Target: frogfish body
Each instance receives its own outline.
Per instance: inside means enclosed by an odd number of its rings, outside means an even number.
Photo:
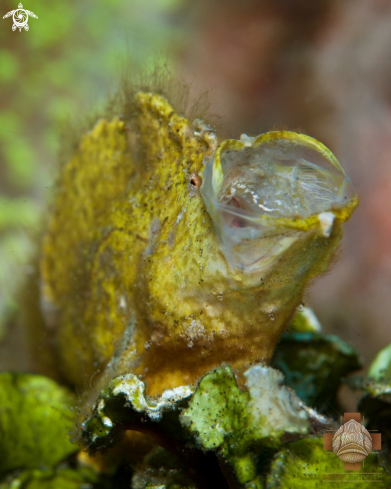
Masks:
[[[243,135],[241,140],[227,140],[219,142],[211,127],[199,120],[191,121],[176,113],[164,96],[148,92],[134,94],[133,109],[126,121],[118,117],[98,120],[93,128],[83,136],[72,158],[61,169],[43,240],[40,265],[42,310],[56,350],[57,361],[65,378],[74,385],[83,388],[87,377],[100,385],[114,376],[129,372],[139,375],[146,383],[148,394],[155,395],[166,389],[196,382],[201,375],[225,362],[230,364],[239,375],[252,363],[269,361],[279,337],[302,300],[303,292],[311,279],[326,270],[342,236],[343,226],[357,203],[357,198],[345,173],[330,151],[313,138],[290,132],[272,132],[253,138]]]

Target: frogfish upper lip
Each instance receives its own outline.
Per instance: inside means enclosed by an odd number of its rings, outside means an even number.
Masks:
[[[333,154],[322,144],[309,136],[285,131],[274,131],[252,139],[242,134],[242,140],[227,140],[222,142],[205,168],[201,193],[221,239],[223,252],[231,266],[249,270],[265,267],[273,257],[287,249],[302,233],[317,232],[327,237],[331,232],[335,219],[346,221],[357,204],[357,196],[348,177]]]

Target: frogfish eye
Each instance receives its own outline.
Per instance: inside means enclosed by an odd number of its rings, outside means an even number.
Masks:
[[[251,271],[268,267],[274,259],[305,234],[316,233],[328,237],[331,233],[335,219],[347,220],[357,203],[357,198],[349,179],[332,153],[322,144],[310,137],[292,132],[278,131],[251,138],[243,135],[241,140],[227,140],[222,142],[204,170],[201,193],[218,232],[226,259],[231,266]]]

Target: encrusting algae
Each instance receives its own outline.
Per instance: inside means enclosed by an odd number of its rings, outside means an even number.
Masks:
[[[210,126],[198,119],[191,121],[177,113],[163,95],[141,90],[132,95],[132,109],[127,117],[102,118],[83,136],[72,158],[62,167],[43,241],[41,256],[41,304],[62,373],[71,384],[83,388],[86,378],[93,377],[98,390],[115,376],[131,373],[142,378],[148,395],[160,394],[166,389],[196,383],[201,376],[225,362],[234,369],[242,386],[245,380],[240,376],[251,364],[270,361],[276,343],[301,301],[304,289],[312,278],[326,270],[342,236],[343,226],[358,202],[345,173],[331,152],[317,141],[305,135],[284,131],[276,131],[253,138],[243,135],[241,139],[220,141]]]

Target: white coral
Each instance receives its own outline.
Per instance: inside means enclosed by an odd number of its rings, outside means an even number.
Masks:
[[[247,379],[246,384],[250,392],[251,400],[250,406],[253,419],[253,425],[259,427],[262,436],[277,436],[283,433],[307,433],[310,425],[307,412],[302,407],[302,402],[292,389],[283,385],[284,376],[281,372],[265,365],[257,365],[250,368],[245,374]]]

